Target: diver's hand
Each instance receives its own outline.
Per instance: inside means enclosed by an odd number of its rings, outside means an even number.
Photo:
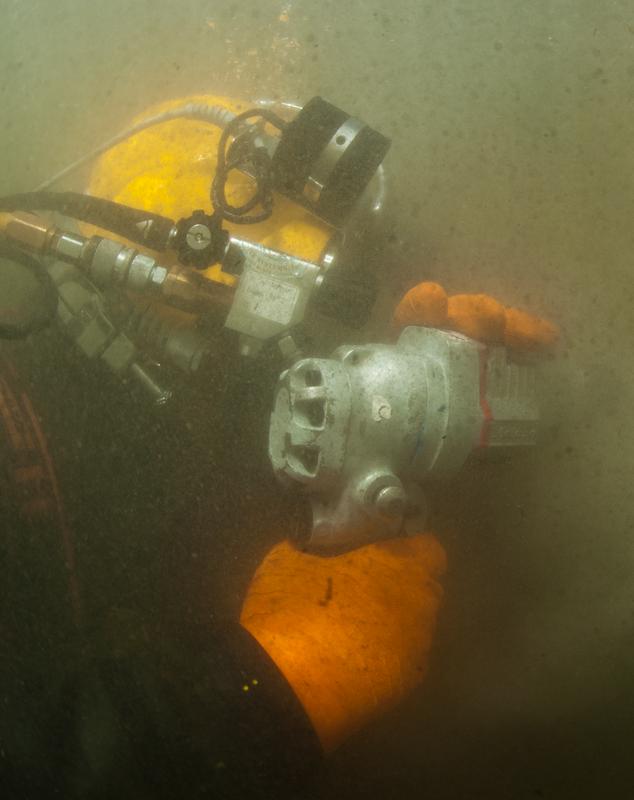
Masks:
[[[463,294],[448,296],[443,287],[436,283],[423,282],[410,289],[396,307],[393,322],[398,328],[410,325],[444,328],[456,331],[483,342],[502,344],[517,350],[543,352],[552,348],[558,340],[559,332],[556,326],[545,320],[515,308],[507,307],[488,295],[482,294],[471,295]]]
[[[249,587],[241,613],[241,624],[255,637],[283,673],[308,714],[325,752],[332,752],[346,737],[405,698],[425,677],[442,591],[440,581],[445,569],[445,552],[437,540],[428,533],[366,546],[345,554],[327,558],[302,552],[286,540],[273,547],[258,568]]]
[[[302,703],[326,752],[331,751],[353,732],[401,700],[424,679],[437,616],[442,599],[441,577],[445,569],[445,551],[431,533],[420,533],[409,537],[376,543],[336,557],[325,558],[304,553],[287,541],[274,546],[260,565],[248,589],[241,613],[241,623],[261,644],[285,676]],[[543,351],[553,347],[559,335],[554,325],[516,309],[506,308],[488,295],[457,295],[450,298],[439,284],[422,283],[410,290],[398,305],[394,317],[395,326],[420,325],[454,330],[487,343],[501,343],[518,350]]]

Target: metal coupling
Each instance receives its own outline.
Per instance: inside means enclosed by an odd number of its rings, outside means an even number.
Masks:
[[[88,253],[84,264],[88,272],[98,285],[107,286],[118,285],[130,290],[137,292],[151,291],[160,292],[167,277],[168,269],[162,266],[153,258],[110,239],[96,237],[93,241],[92,253]]]
[[[210,342],[196,327],[197,318],[178,310],[150,305],[144,309],[135,312],[128,323],[127,330],[131,337],[140,339],[153,350],[159,360],[164,359],[183,372],[190,374],[198,371],[203,359],[210,349]]]
[[[43,253],[47,251],[55,233],[55,228],[47,224],[44,219],[34,214],[20,212],[2,215],[1,228],[7,238],[19,245],[25,247],[29,250],[36,253]]]

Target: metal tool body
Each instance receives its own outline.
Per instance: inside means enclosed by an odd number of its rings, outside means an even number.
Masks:
[[[371,344],[338,348],[330,359],[302,359],[281,375],[270,425],[269,453],[273,469],[280,478],[301,484],[310,498],[314,518],[308,546],[333,552],[399,534],[408,518],[420,516],[425,509],[421,489],[426,480],[456,473],[474,450],[535,444],[537,421],[534,366],[513,362],[504,347],[487,347],[463,335],[435,329],[412,327],[405,329],[396,345]]]

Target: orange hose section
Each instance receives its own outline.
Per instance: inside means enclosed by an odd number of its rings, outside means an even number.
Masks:
[[[444,550],[432,535],[425,534],[370,545],[346,554],[328,558],[306,554],[285,541],[274,546],[259,567],[249,587],[241,612],[241,624],[257,639],[281,670],[306,710],[325,752],[331,752],[347,737],[375,717],[393,707],[424,679],[442,594],[439,580],[447,566]]]
[[[519,350],[545,350],[553,347],[559,337],[558,328],[549,322],[514,308],[507,308],[490,296],[485,294],[448,296],[439,284],[424,281],[408,291],[396,308],[393,321],[400,327],[408,325],[423,325],[433,327],[448,328],[487,343],[500,343]]]

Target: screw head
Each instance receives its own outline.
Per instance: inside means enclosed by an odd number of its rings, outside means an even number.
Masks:
[[[404,513],[407,499],[402,486],[390,485],[379,490],[374,501],[376,506],[379,511],[387,516],[394,517],[400,516]]]
[[[195,223],[188,229],[186,236],[186,242],[189,247],[194,250],[203,250],[208,247],[212,239],[212,235],[211,232],[207,226],[201,223]]]

